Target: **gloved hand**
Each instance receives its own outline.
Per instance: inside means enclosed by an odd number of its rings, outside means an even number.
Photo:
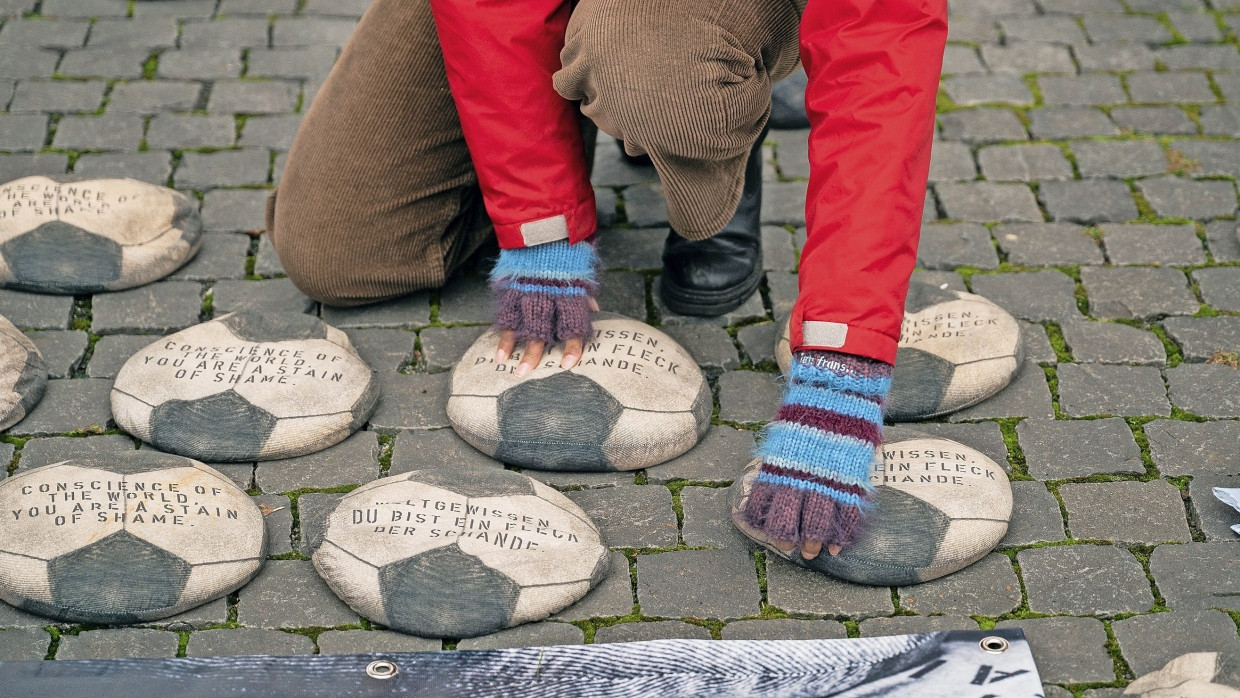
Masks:
[[[561,367],[570,368],[581,358],[584,340],[591,334],[591,314],[599,309],[594,297],[598,287],[597,270],[599,263],[593,238],[573,244],[564,240],[523,248],[502,250],[489,278],[496,297],[496,314],[494,327],[502,332],[496,361],[506,361],[520,342],[524,345],[524,355],[515,373],[522,377],[538,365],[547,346],[564,343]]]
[[[763,531],[770,542],[786,554],[800,546],[803,559],[816,558],[825,544],[832,556],[857,539],[872,485],[869,478],[870,464],[876,448],[881,445],[882,407],[891,386],[892,366],[869,358],[827,351],[800,351],[793,354],[788,389],[774,421],[768,424],[756,456],[763,460],[744,512],[747,523]]]

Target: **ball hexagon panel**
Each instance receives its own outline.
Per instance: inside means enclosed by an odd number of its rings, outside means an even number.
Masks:
[[[481,450],[504,461],[531,468],[585,470],[629,470],[650,466],[682,454],[697,443],[709,425],[711,403],[708,383],[689,354],[665,334],[633,319],[602,313],[595,320],[593,337],[586,343],[581,361],[571,369],[560,368],[560,349],[550,351],[537,369],[523,377],[514,375],[521,356],[517,353],[505,363],[494,362],[499,335],[489,332],[478,339],[453,370],[448,408],[449,421],[464,439]]]
[[[46,293],[88,293],[129,288],[154,281],[177,269],[196,253],[201,243],[201,225],[196,204],[175,190],[126,179],[77,180],[38,176],[19,179],[0,186],[0,194],[8,202],[0,214],[0,285]]]
[[[190,574],[190,564],[176,555],[136,537],[123,530],[89,545],[48,561],[48,575],[52,600],[45,610],[26,606],[38,612],[80,613],[83,621],[98,622],[104,618],[119,623],[140,621],[149,610],[175,607],[180,598]]]
[[[0,317],[0,430],[6,429],[17,423],[34,408],[42,397],[47,383],[48,376],[46,364],[41,355],[30,339],[5,318]]]
[[[129,359],[119,372],[112,391],[113,416],[119,426],[165,450],[213,461],[268,460],[312,453],[338,442],[363,425],[378,401],[378,385],[372,372],[343,333],[311,316],[289,313],[264,313],[243,311],[195,326],[156,341]]]
[[[521,589],[519,585],[499,571],[453,545],[428,551],[386,566],[380,570],[379,576],[385,614],[390,625],[399,629],[416,629],[419,634],[430,637],[472,637],[508,627],[511,623]],[[452,590],[446,594],[429,593],[433,589]]]

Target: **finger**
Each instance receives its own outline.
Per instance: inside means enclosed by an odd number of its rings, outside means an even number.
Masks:
[[[818,556],[822,548],[822,543],[818,541],[807,541],[802,544],[801,551],[801,557],[805,560],[811,560]]]
[[[842,550],[842,546],[835,544],[829,544],[827,547],[829,554],[833,556],[837,556]]]
[[[600,308],[598,303],[596,299],[592,297],[588,297],[588,305],[593,312],[599,312]]]
[[[516,344],[515,332],[511,330],[504,330],[501,335],[496,356],[497,363],[501,363],[508,360]]]
[[[796,546],[793,541],[779,540],[775,540],[770,543],[784,554],[790,554],[795,550]]]
[[[525,352],[521,362],[517,369],[516,374],[518,377],[522,377],[535,368],[541,361],[545,345],[545,343],[540,341],[528,341],[525,347]]]
[[[561,368],[570,369],[579,361],[583,351],[583,340],[575,338],[566,341],[562,359],[560,364]]]

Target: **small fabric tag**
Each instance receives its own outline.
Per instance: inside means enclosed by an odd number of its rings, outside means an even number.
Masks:
[[[532,246],[569,238],[569,232],[566,218],[563,214],[522,224],[519,228],[525,245]]]
[[[848,326],[842,323],[818,321],[803,321],[802,326],[802,341],[803,345],[814,347],[839,348],[844,346],[847,336]]]

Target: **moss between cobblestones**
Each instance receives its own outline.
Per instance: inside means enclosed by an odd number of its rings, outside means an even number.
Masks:
[[[1053,411],[1056,419],[1067,419],[1066,415],[1062,412],[1060,405],[1058,386],[1057,366],[1041,366],[1046,378],[1051,398]]]
[[[380,446],[380,453],[378,460],[380,467],[380,477],[386,476],[390,469],[396,437],[388,434],[379,434],[377,438]]]
[[[1046,322],[1042,324],[1046,330],[1049,342],[1056,355],[1057,362],[1062,363],[1070,363],[1074,361],[1070,349],[1067,344],[1061,328],[1060,324],[1056,322]]]

